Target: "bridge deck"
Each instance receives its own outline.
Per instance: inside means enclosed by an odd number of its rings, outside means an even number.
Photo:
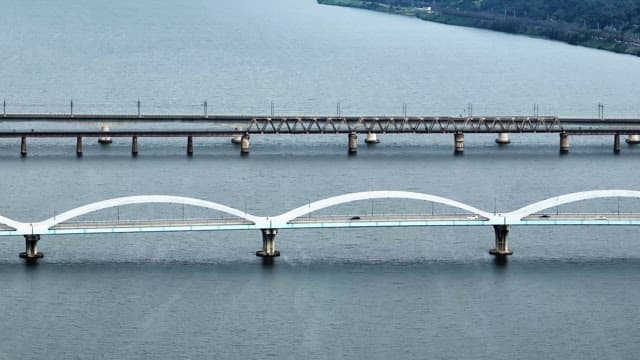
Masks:
[[[640,225],[640,214],[610,213],[587,213],[583,214],[536,214],[525,217],[518,223],[515,225]]]
[[[461,117],[439,116],[313,116],[215,115],[159,115],[79,114],[7,114],[0,116],[1,122],[27,122],[50,121],[79,123],[83,124],[100,123],[145,123],[182,122],[199,123],[212,127],[206,130],[111,131],[109,136],[228,136],[244,132],[252,134],[311,134],[365,132],[388,133],[497,133],[501,132],[538,133],[554,133],[563,132],[586,135],[609,134],[632,134],[640,131],[640,118],[563,118],[555,116],[481,116]],[[27,132],[1,131],[0,137],[32,136],[37,137],[92,136],[102,136],[104,132],[68,130],[69,131],[39,131]]]
[[[572,214],[564,214],[534,214],[515,221],[509,221],[505,219],[504,223],[497,224],[484,217],[472,214],[441,214],[437,215],[425,214],[354,215],[317,216],[298,218],[283,224],[273,222],[271,227],[281,229],[333,228],[389,227],[444,226],[535,225],[627,225],[640,226],[640,214],[610,213],[594,213]],[[39,235],[84,234],[119,233],[199,231],[253,230],[262,228],[251,221],[238,218],[219,219],[160,219],[138,220],[82,221],[66,222],[50,227],[47,232]],[[12,227],[0,223],[0,236],[24,235]]]

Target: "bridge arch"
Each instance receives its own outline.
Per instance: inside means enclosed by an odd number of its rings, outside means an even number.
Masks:
[[[33,233],[43,232],[56,225],[80,216],[104,209],[127,205],[140,204],[160,203],[173,204],[180,204],[211,209],[219,211],[242,218],[257,224],[262,223],[264,219],[224,205],[213,202],[187,197],[159,195],[143,195],[139,196],[134,196],[122,197],[100,201],[75,208],[38,223],[33,223]]]
[[[579,201],[602,198],[614,198],[618,197],[631,198],[640,198],[640,191],[626,190],[595,190],[591,191],[588,191],[572,193],[558,196],[546,199],[526,206],[508,213],[504,215],[512,221],[518,221],[527,216],[558,206]]]
[[[24,224],[14,220],[8,218],[3,216],[0,216],[0,224],[2,224],[15,229],[19,229],[23,227],[25,225]]]
[[[402,199],[419,200],[437,203],[457,208],[491,219],[494,215],[490,213],[451,199],[433,195],[415,192],[397,191],[369,191],[367,192],[359,192],[346,194],[332,197],[313,202],[303,206],[299,207],[277,216],[271,218],[273,223],[287,224],[290,221],[316,211],[335,206],[361,200],[382,199]]]

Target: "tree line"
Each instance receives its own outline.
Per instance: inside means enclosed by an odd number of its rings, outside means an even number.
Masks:
[[[561,41],[640,56],[640,1],[636,0],[370,0],[366,1],[354,0],[317,0],[322,3],[330,3],[335,5],[352,6],[416,16],[425,20],[435,21],[444,23],[484,28],[505,32],[534,35]]]

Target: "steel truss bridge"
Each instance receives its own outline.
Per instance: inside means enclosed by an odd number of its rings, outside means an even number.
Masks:
[[[507,239],[511,226],[552,225],[615,225],[640,226],[640,213],[602,213],[550,214],[543,211],[562,205],[585,200],[604,198],[640,198],[640,191],[624,190],[595,190],[562,195],[537,202],[507,213],[488,212],[454,200],[434,195],[401,191],[371,191],[346,194],[316,201],[275,216],[257,216],[218,203],[186,197],[155,195],[122,197],[97,202],[76,208],[39,222],[19,222],[0,215],[0,236],[24,236],[27,250],[19,255],[29,260],[34,260],[43,256],[36,247],[41,235],[57,235],[159,232],[246,230],[258,230],[262,231],[263,247],[255,255],[269,258],[280,255],[275,248],[275,237],[280,229],[333,228],[436,226],[492,226],[495,233],[495,248],[489,252],[501,259],[511,254]],[[76,221],[77,218],[100,210],[134,204],[157,204],[179,204],[215,210],[233,216],[225,219],[166,219],[99,221]],[[372,199],[397,199],[416,200],[441,204],[463,211],[463,213],[445,214],[403,214],[347,216],[310,216],[313,212],[352,202]]]
[[[616,154],[621,152],[620,135],[628,135],[627,144],[640,144],[640,118],[563,118],[556,116],[475,116],[461,117],[439,116],[269,116],[235,115],[136,115],[70,114],[3,114],[0,118],[0,123],[50,121],[89,125],[117,123],[136,123],[145,124],[146,128],[113,131],[103,126],[101,130],[20,130],[14,129],[0,130],[0,138],[21,138],[20,151],[22,156],[27,156],[27,138],[76,138],[76,155],[83,156],[83,138],[96,137],[110,141],[112,137],[131,137],[131,155],[138,155],[138,137],[187,137],[187,155],[194,155],[193,137],[232,137],[234,142],[241,145],[241,155],[249,154],[251,135],[280,134],[348,134],[348,154],[356,154],[358,145],[357,134],[367,134],[366,143],[378,143],[377,134],[454,134],[455,154],[464,153],[464,134],[498,133],[497,144],[509,144],[509,133],[538,133],[543,134],[556,133],[560,134],[560,153],[569,153],[569,135],[614,135],[613,150]],[[190,125],[174,129],[149,129],[147,124],[169,122]]]
[[[222,136],[241,133],[258,134],[341,134],[354,132],[361,133],[483,133],[521,132],[526,133],[556,133],[565,132],[573,134],[632,134],[640,131],[640,118],[588,118],[545,116],[474,116],[462,117],[440,116],[332,116],[320,115],[316,116],[212,115],[152,115],[92,114],[5,114],[0,117],[0,121],[7,122],[56,121],[84,123],[90,122],[111,123],[125,122],[130,123],[184,122],[210,124],[214,128],[207,131],[201,130],[199,135],[204,136],[218,134]],[[54,136],[55,132],[47,132],[48,136]],[[122,136],[132,136],[130,131]],[[7,136],[6,131],[0,134]]]

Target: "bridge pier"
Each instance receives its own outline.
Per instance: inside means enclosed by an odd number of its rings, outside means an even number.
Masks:
[[[377,134],[373,132],[369,132],[366,137],[365,142],[367,144],[376,144],[380,142],[378,138],[377,139]]]
[[[510,229],[510,225],[493,225],[495,234],[495,248],[489,251],[490,254],[503,259],[507,256],[513,253],[508,246],[508,234]]]
[[[132,145],[131,152],[133,157],[136,157],[138,154],[138,138],[137,136],[133,136],[132,139]]]
[[[356,155],[357,153],[357,145],[358,147],[357,138],[357,134],[356,132],[352,132],[348,134],[348,151],[349,155]]]
[[[613,147],[614,154],[619,154],[621,150],[620,139],[620,133],[616,133],[614,136],[614,149]]]
[[[635,145],[640,144],[640,134],[630,134],[626,140],[626,143],[630,145]]]
[[[256,251],[256,256],[265,258],[269,258],[276,257],[280,256],[280,252],[275,249],[275,237],[278,233],[278,229],[261,229],[262,232],[263,244],[262,250]]]
[[[569,135],[565,132],[564,131],[559,134],[560,140],[560,154],[568,154],[569,152],[570,145],[569,140]]]
[[[454,153],[455,155],[459,155],[463,154],[464,150],[464,133],[460,132],[456,132],[454,135],[454,140],[455,148]]]
[[[188,136],[187,147],[187,154],[188,156],[192,156],[193,154],[193,136]]]
[[[19,254],[20,258],[23,258],[27,260],[35,260],[44,256],[44,253],[38,252],[37,247],[37,243],[40,239],[40,235],[24,235],[25,239],[26,251]]]
[[[82,138],[81,136],[77,136],[76,143],[76,153],[77,157],[82,157],[83,153],[83,147]]]
[[[509,133],[507,133],[501,132],[503,133],[499,133],[497,138],[495,140],[496,143],[500,145],[505,145],[510,144],[510,142]]]
[[[25,157],[27,154],[27,143],[26,136],[21,136],[21,148],[20,152],[22,157]]]
[[[242,135],[240,143],[241,147],[241,155],[248,155],[250,150],[250,136],[248,133],[244,133],[246,134]]]

